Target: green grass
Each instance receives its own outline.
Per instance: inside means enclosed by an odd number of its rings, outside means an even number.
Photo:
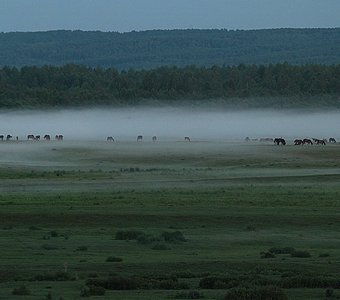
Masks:
[[[37,157],[48,158],[59,165],[29,166],[21,160],[17,165],[8,167],[0,159],[0,191],[0,299],[43,299],[50,291],[53,299],[81,299],[80,293],[90,275],[104,279],[115,276],[153,282],[173,278],[204,295],[205,299],[222,299],[227,289],[200,289],[199,281],[207,276],[234,277],[246,286],[256,277],[281,285],[284,279],[299,276],[305,278],[332,278],[340,280],[340,222],[340,188],[338,184],[340,176],[340,147],[334,146],[302,148],[252,144],[213,142],[208,143],[145,145],[120,145],[111,153],[105,144],[97,146],[83,144],[79,146],[86,155],[86,161],[81,162],[73,145],[63,144],[57,158],[43,147],[36,153]],[[90,296],[96,299],[173,299],[179,290],[159,288],[155,289],[140,288],[136,290],[107,290],[104,296]],[[323,299],[326,288],[284,288],[287,299]],[[261,258],[261,252],[266,252],[273,247],[292,247],[299,251],[308,251],[312,257],[293,257],[289,254],[275,254],[274,258]],[[115,238],[118,231],[141,231],[150,239],[143,243],[135,239],[119,240]],[[186,240],[163,240],[162,233],[180,231]],[[12,296],[13,289],[23,285],[30,290],[31,296]],[[34,278],[59,277],[66,272],[66,281],[38,281]],[[123,261],[107,262],[107,257],[119,257]],[[105,162],[98,168],[97,161]],[[16,160],[18,153],[11,158]],[[323,258],[322,253],[330,254]]]

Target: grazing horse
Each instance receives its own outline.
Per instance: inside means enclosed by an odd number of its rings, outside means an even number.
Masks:
[[[304,139],[303,140],[303,144],[312,145],[313,145],[312,140],[306,138]]]
[[[44,136],[44,140],[50,141],[51,138],[50,135],[46,134]]]
[[[155,136],[153,136],[152,139],[153,142],[156,142],[157,141],[157,137]]]
[[[318,145],[322,144],[320,145],[326,145],[326,141],[323,139],[319,139],[313,138],[314,142]]]
[[[141,135],[137,136],[137,142],[140,141],[144,140],[143,139],[143,137],[144,136]]]
[[[35,140],[35,136],[31,134],[27,135],[27,140]]]
[[[35,136],[34,140],[39,141],[40,139],[40,135],[36,135],[38,136]]]
[[[191,142],[191,141],[190,137],[186,136],[185,138],[184,136],[184,140],[190,142]]]
[[[331,143],[335,144],[336,142],[335,138],[331,138],[333,137],[329,138],[329,143]]]
[[[0,140],[4,141],[2,140],[4,140],[4,135],[0,135]]]
[[[61,141],[63,140],[63,135],[56,135],[55,138],[56,140]]]
[[[6,139],[7,141],[11,139],[12,139],[12,135],[8,134],[7,133]]]
[[[303,140],[299,139],[295,139],[297,140],[294,140],[294,145],[303,145],[304,144]]]
[[[276,138],[275,137],[274,142],[276,145],[280,145],[281,144],[282,145],[286,145],[286,141],[282,138]]]
[[[250,140],[249,136],[248,138],[247,136],[245,139],[246,142],[249,142]]]
[[[108,136],[107,139],[108,143],[110,140],[110,142],[114,142],[114,138],[112,136]]]

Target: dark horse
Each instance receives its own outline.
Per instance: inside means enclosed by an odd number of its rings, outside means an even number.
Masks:
[[[11,139],[12,139],[13,136],[9,134],[7,134],[6,139],[7,141]]]
[[[0,135],[0,140],[2,140],[3,142],[4,136],[5,135]]]
[[[281,144],[282,145],[286,145],[286,141],[282,138],[276,138],[275,137],[274,142],[276,145],[280,145]]]
[[[138,135],[140,136],[137,136],[137,141],[142,141],[143,140],[143,136],[142,135]]]
[[[107,141],[114,142],[114,138],[112,136],[108,136],[107,139]]]
[[[329,143],[331,143],[335,144],[336,142],[335,138],[331,138],[333,137],[329,138]]]
[[[40,140],[40,135],[36,135],[38,136],[35,136],[35,140],[37,141]]]
[[[63,135],[56,135],[55,138],[56,140],[61,141],[63,140]]]
[[[191,142],[191,141],[190,137],[186,136],[185,138],[184,136],[184,140],[190,142]]]
[[[33,134],[29,134],[28,136],[27,134],[27,140],[35,140],[35,136]]]
[[[306,138],[304,139],[303,140],[303,144],[312,145],[313,145],[312,140]]]
[[[157,141],[157,137],[155,136],[153,136],[152,139],[153,142],[156,142]]]
[[[313,138],[314,142],[318,145],[326,145],[326,141],[323,139],[319,139]]]
[[[50,141],[51,138],[50,135],[46,134],[44,136],[44,140]]]
[[[303,145],[304,144],[303,140],[299,139],[295,139],[297,140],[294,140],[294,145]]]

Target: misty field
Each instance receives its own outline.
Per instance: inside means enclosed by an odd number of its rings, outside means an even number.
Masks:
[[[327,296],[340,296],[340,202],[340,144],[329,144],[322,146],[292,146],[292,140],[285,146],[275,146],[271,143],[247,142],[240,140],[203,139],[186,142],[176,138],[154,143],[148,140],[139,143],[127,140],[112,143],[91,141],[37,142],[18,141],[0,142],[0,299],[81,299],[86,296],[96,299],[258,299],[259,295],[271,295],[272,299],[323,299]],[[241,298],[246,292],[249,298]]]

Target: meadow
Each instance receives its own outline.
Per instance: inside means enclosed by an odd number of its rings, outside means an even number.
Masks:
[[[148,140],[142,142],[124,141],[111,143],[94,141],[3,141],[0,147],[0,299],[103,299],[322,299],[340,296],[340,184],[340,148],[338,144],[322,146],[293,146],[291,140],[286,147],[252,141],[211,139],[188,142],[174,140],[164,141],[160,139],[156,144]]]

